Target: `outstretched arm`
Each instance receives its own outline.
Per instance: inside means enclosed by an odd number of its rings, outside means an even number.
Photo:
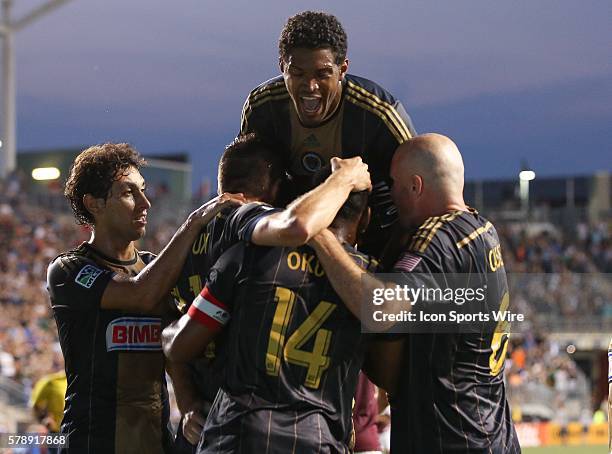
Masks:
[[[367,164],[363,163],[360,157],[346,159],[332,158],[331,163],[333,173],[320,185],[289,204],[285,210],[276,212],[259,220],[252,233],[251,241],[256,244],[264,246],[296,246],[304,244],[323,229],[329,226],[351,192],[366,190],[371,187],[370,177]]]
[[[404,310],[410,310],[411,306],[404,300],[396,300],[393,290],[397,284],[389,282],[384,282],[359,267],[347,253],[331,231],[324,229],[309,243],[315,250],[320,261],[333,288],[353,315],[360,320],[368,329],[379,331],[391,328],[396,322],[385,320],[374,320],[374,312],[379,311],[386,314],[395,313]],[[373,304],[375,295],[385,291],[392,296],[376,305]]]
[[[157,304],[165,298],[177,279],[190,247],[202,227],[208,222],[221,210],[230,205],[237,205],[245,200],[241,194],[224,194],[211,200],[193,212],[189,216],[157,258],[149,264],[135,277],[127,277],[119,273],[115,274],[106,287],[102,296],[101,307],[105,309],[116,309],[140,311],[149,311],[155,308]]]

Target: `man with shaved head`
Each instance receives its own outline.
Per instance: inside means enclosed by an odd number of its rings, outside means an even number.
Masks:
[[[438,301],[408,299],[393,291],[398,285],[429,288],[442,282],[465,282],[465,291],[482,289],[484,300],[478,307],[504,311],[508,306],[508,287],[497,233],[492,224],[463,201],[464,171],[461,154],[451,139],[438,134],[425,134],[409,140],[398,147],[392,160],[390,173],[393,183],[390,194],[397,208],[401,227],[412,236],[393,268],[393,281],[385,281],[358,268],[329,231],[321,232],[312,243],[331,283],[349,309],[371,330],[392,329],[406,334],[384,335],[367,370],[373,379],[390,393],[392,408],[391,450],[394,454],[415,453],[520,453],[520,448],[507,402],[503,379],[509,324],[483,320],[466,328],[440,323],[421,324],[418,331],[404,319],[381,319],[380,313],[396,315],[401,311],[420,317],[441,310],[465,313],[470,305],[463,305],[456,293],[445,307]],[[374,305],[374,297],[391,290]]]

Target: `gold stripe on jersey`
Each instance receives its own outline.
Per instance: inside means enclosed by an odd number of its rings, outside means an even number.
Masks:
[[[376,268],[379,266],[379,262],[377,260],[372,257],[367,256],[365,257],[359,254],[354,253],[350,252],[347,251],[349,255],[355,259],[359,260],[360,264],[361,262],[361,267],[365,269],[369,268],[370,266]]]
[[[396,125],[400,133],[405,140],[410,139],[412,135],[408,127],[395,108],[389,103],[384,101],[372,93],[350,81],[347,82],[347,87],[362,94],[374,103],[387,111],[395,125]]]
[[[277,90],[270,93],[265,93],[265,96],[257,97],[257,101],[251,104],[249,99],[246,100],[244,105],[241,117],[241,132],[244,133],[246,128],[245,127],[252,110],[269,101],[288,99],[290,94],[284,90]]]
[[[244,128],[245,120],[247,120],[251,110],[260,105],[259,101],[272,100],[267,98],[274,95],[281,94],[284,92],[288,94],[283,80],[275,83],[258,88],[249,94],[243,105],[241,120],[241,128]]]
[[[401,138],[400,142],[407,140],[411,137],[399,115],[395,109],[389,104],[381,101],[363,89],[359,90],[352,87],[355,85],[349,82],[350,85],[347,86],[347,92],[350,96],[359,100],[370,106],[386,118],[394,127],[389,126],[390,128],[395,130],[397,134]]]
[[[352,96],[348,90],[347,91],[346,100],[374,114],[380,118],[384,122],[391,132],[398,143],[402,143],[406,140],[402,136],[390,121],[386,114],[380,112],[377,107],[371,105],[360,101],[356,98]]]
[[[441,216],[428,219],[417,232],[411,244],[411,249],[417,252],[423,253],[432,241],[440,227],[446,222],[450,222],[456,218],[461,214],[460,210],[455,212],[446,214]]]
[[[260,99],[265,97],[271,94],[277,94],[277,92],[287,92],[286,87],[284,81],[280,81],[275,83],[261,88],[251,93],[248,98],[249,102],[254,103]]]
[[[426,238],[428,233],[433,226],[437,223],[440,217],[432,217],[427,219],[419,228],[415,233],[412,238],[409,248],[410,250],[415,251],[417,250],[419,244]]]
[[[461,249],[463,247],[470,243],[473,240],[479,236],[486,232],[493,226],[491,222],[487,222],[485,225],[478,228],[460,241],[456,243],[457,248]]]

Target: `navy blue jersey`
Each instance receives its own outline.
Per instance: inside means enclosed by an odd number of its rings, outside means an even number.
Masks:
[[[403,361],[392,409],[392,453],[497,453],[502,454],[521,453],[506,397],[503,374],[508,338],[507,325],[484,329],[479,332],[445,332],[410,334],[406,336]],[[497,233],[493,225],[474,210],[453,212],[426,220],[415,234],[408,248],[393,268],[395,273],[419,273],[424,276],[447,276],[468,275],[475,286],[486,286],[489,309],[508,309],[509,302],[508,287]]]
[[[261,203],[253,202],[237,208],[233,207],[223,210],[204,227],[194,242],[185,262],[178,280],[172,292],[181,313],[186,313],[194,300],[200,293],[211,268],[224,251],[237,242],[243,240],[250,241],[251,234],[256,224],[262,216],[266,216],[276,211],[273,207]],[[208,346],[205,357],[190,362],[191,376],[198,393],[206,402],[212,403],[220,386],[225,362],[218,357],[222,356],[224,334],[221,334],[215,341]]]
[[[322,124],[316,127],[305,127],[300,122],[293,103],[287,90],[282,76],[269,80],[251,91],[243,107],[241,122],[241,133],[254,132],[281,145],[288,152],[289,170],[293,178],[292,188],[295,195],[308,189],[310,177],[333,157],[348,158],[360,155],[369,166],[373,182],[373,190],[370,203],[373,209],[372,224],[366,235],[364,245],[368,253],[379,255],[388,234],[382,232],[396,220],[396,210],[391,201],[389,189],[389,172],[392,156],[398,145],[413,137],[416,133],[409,116],[399,100],[395,99],[389,92],[374,82],[354,75],[346,74],[343,81],[342,99],[335,113]]]
[[[260,449],[270,453],[305,452],[347,452],[351,431],[351,406],[365,347],[365,340],[360,323],[346,308],[331,286],[313,250],[307,246],[295,248],[269,248],[239,243],[227,251],[211,270],[206,287],[190,309],[190,316],[213,329],[226,324],[231,316],[227,331],[225,357],[225,380],[208,417],[199,452],[230,453],[252,453]],[[373,268],[374,264],[368,257],[347,247],[348,251],[363,268]]]
[[[60,431],[68,436],[69,452],[114,454],[133,453],[169,453],[170,434],[168,430],[169,404],[165,381],[164,358],[161,346],[162,313],[139,314],[101,308],[100,303],[105,289],[114,274],[120,272],[134,277],[154,256],[146,252],[137,252],[131,261],[119,261],[105,256],[86,242],[77,248],[55,258],[49,267],[47,284],[65,363],[67,386],[64,416]]]

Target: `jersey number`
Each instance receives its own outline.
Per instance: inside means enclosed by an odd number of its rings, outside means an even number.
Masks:
[[[495,376],[499,374],[504,364],[507,350],[510,333],[508,332],[510,323],[508,321],[500,320],[496,325],[492,340],[491,346],[492,352],[489,359],[490,375]],[[509,295],[507,291],[503,296],[500,306],[500,312],[507,310],[509,303]]]
[[[266,370],[268,375],[275,376],[279,375],[281,363],[281,355],[289,363],[308,368],[304,385],[315,389],[319,387],[322,375],[330,364],[330,357],[326,356],[329,349],[332,333],[328,330],[320,327],[335,309],[337,305],[321,300],[314,310],[290,336],[286,342],[287,330],[295,304],[296,294],[287,288],[276,287],[275,300],[277,304],[272,323],[266,356]],[[314,346],[311,352],[302,350],[303,345],[314,336]]]

